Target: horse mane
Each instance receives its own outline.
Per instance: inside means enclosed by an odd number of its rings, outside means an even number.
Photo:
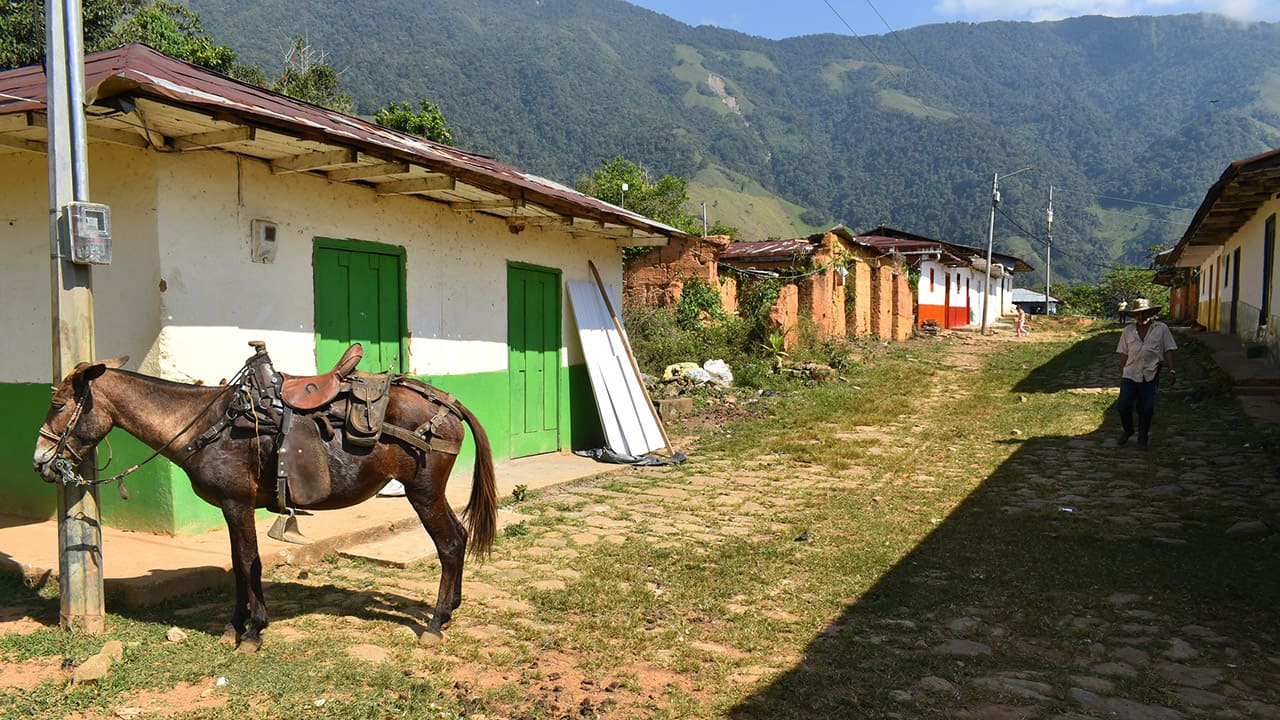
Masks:
[[[227,384],[211,385],[196,383],[189,383],[170,380],[138,372],[115,368],[109,368],[107,372],[122,375],[141,382],[154,389],[172,392],[178,392],[193,395],[204,395],[210,392],[220,392],[227,389]]]

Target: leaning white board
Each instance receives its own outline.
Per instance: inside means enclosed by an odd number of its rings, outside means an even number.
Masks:
[[[609,450],[629,455],[640,456],[666,446],[651,404],[646,398],[639,378],[633,368],[627,351],[626,338],[619,333],[598,285],[594,282],[569,280],[567,285],[590,378]],[[615,308],[621,307],[610,292],[610,300]]]

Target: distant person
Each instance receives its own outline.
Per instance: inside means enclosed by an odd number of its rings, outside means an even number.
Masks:
[[[1023,308],[1020,305],[1017,309],[1015,331],[1015,337],[1022,337],[1028,335],[1027,322],[1027,314]]]
[[[1134,434],[1133,411],[1136,404],[1138,419],[1138,448],[1147,449],[1161,371],[1167,371],[1170,385],[1177,383],[1172,352],[1178,348],[1167,325],[1155,319],[1162,306],[1151,306],[1147,298],[1137,298],[1131,307],[1123,307],[1120,312],[1134,316],[1134,323],[1125,326],[1116,349],[1120,355],[1122,376],[1117,404],[1121,419],[1123,430],[1117,441],[1117,445],[1125,445]]]

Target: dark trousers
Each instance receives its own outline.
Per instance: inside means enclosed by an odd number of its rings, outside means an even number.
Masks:
[[[1119,398],[1117,402],[1117,407],[1121,414],[1122,418],[1131,418],[1132,412],[1135,406],[1140,417],[1149,417],[1154,414],[1155,401],[1159,382],[1158,377],[1148,382],[1138,382],[1125,378],[1121,379]]]
[[[1159,382],[1158,377],[1148,382],[1138,382],[1125,378],[1121,379],[1119,399],[1116,406],[1119,411],[1125,435],[1133,435],[1133,412],[1135,404],[1140,423],[1139,441],[1145,444],[1154,411],[1156,395]]]

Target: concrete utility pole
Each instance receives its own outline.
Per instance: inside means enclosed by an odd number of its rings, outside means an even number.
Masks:
[[[1047,210],[1046,255],[1045,311],[1045,315],[1052,315],[1051,294],[1051,257],[1052,235],[1053,211],[1053,186],[1051,185],[1049,189],[1049,204]]]
[[[1000,201],[999,184],[1001,177],[997,172],[993,178],[989,234],[986,261],[985,279],[983,290],[981,333],[984,335],[988,334],[988,306],[991,293],[990,287],[991,279],[991,268],[993,260],[993,247],[995,218],[998,205]],[[1034,169],[1034,167],[1026,167],[1004,175],[1005,178]]]
[[[69,223],[64,211],[68,202],[88,200],[88,187],[84,103],[85,93],[81,9],[79,0],[45,0],[47,100],[47,143],[50,207],[52,339],[53,376],[56,385],[79,362],[92,360],[95,355],[91,266],[72,263],[69,248]],[[99,634],[105,629],[99,495],[95,485],[69,486],[58,483],[59,572],[61,599],[60,626],[74,633]],[[96,453],[89,453],[79,472],[92,481],[96,466]]]

